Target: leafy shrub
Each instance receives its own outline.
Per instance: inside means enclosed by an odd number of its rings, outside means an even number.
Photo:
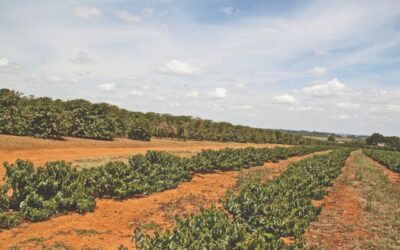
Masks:
[[[0,212],[17,211],[25,219],[31,221],[41,221],[62,213],[71,212],[85,213],[93,211],[96,205],[95,198],[99,197],[120,199],[136,195],[142,195],[174,188],[182,182],[191,180],[193,173],[217,170],[223,170],[240,169],[260,165],[267,161],[279,159],[285,159],[290,156],[301,155],[324,149],[320,147],[304,147],[266,149],[262,148],[226,149],[214,151],[206,150],[191,158],[181,158],[166,152],[149,151],[144,155],[136,155],[131,157],[128,163],[118,162],[110,162],[96,168],[86,169],[79,171],[63,161],[46,163],[44,167],[35,168],[31,162],[18,160],[13,164],[5,163],[6,173],[6,184],[2,188],[0,194]],[[6,195],[10,188],[12,192],[11,198]]]
[[[128,134],[128,138],[137,140],[150,141],[151,137],[151,129],[150,124],[146,119],[142,118],[138,118],[134,120],[129,130]]]
[[[363,152],[368,156],[372,158],[385,166],[393,171],[400,173],[400,152],[396,151],[381,150],[371,149],[364,149]]]
[[[229,193],[225,199],[224,206],[229,215],[222,211],[215,208],[203,209],[200,214],[178,219],[176,228],[172,231],[168,231],[151,236],[143,234],[140,230],[136,230],[135,235],[137,249],[295,249],[302,246],[301,237],[311,221],[315,220],[321,209],[312,205],[311,200],[321,198],[324,188],[330,185],[332,180],[338,176],[350,151],[346,150],[337,150],[328,154],[316,156],[291,164],[285,172],[268,183],[257,183],[251,182],[244,186],[238,194]],[[283,237],[293,237],[299,241],[289,245],[284,245],[281,239]]]

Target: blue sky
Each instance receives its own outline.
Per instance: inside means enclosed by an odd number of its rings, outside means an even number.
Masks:
[[[388,135],[400,135],[400,1],[230,1],[226,0],[204,1],[150,0],[84,1],[16,1],[0,1],[0,87],[12,88],[28,94],[66,99],[83,98],[96,102],[107,102],[135,111],[150,111],[197,116],[216,120],[267,128],[301,129],[344,133],[369,134],[376,131]]]

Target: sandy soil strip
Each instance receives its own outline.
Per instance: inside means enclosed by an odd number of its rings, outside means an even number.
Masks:
[[[139,224],[148,229],[165,229],[174,227],[174,215],[199,211],[200,206],[208,207],[211,203],[221,207],[220,202],[228,189],[235,186],[239,171],[231,171],[229,172],[219,172],[208,174],[196,174],[191,182],[183,183],[175,189],[139,198],[128,199],[123,201],[105,200],[98,200],[95,212],[84,215],[74,214],[56,217],[48,221],[37,223],[26,223],[13,229],[0,232],[0,249],[6,249],[12,246],[18,246],[22,249],[40,249],[44,246],[50,246],[57,242],[70,246],[74,249],[80,249],[84,247],[107,249],[115,249],[121,244],[131,247],[133,231]],[[288,163],[303,159],[315,154],[311,154],[300,157],[296,157],[276,163],[267,163],[263,166],[249,169],[244,171],[252,171],[258,169],[271,169],[271,176],[277,175],[286,168]]]
[[[334,181],[334,184],[329,193],[322,201],[318,201],[313,204],[318,205],[322,205],[323,209],[317,221],[311,224],[308,230],[305,234],[308,249],[332,249],[351,249],[355,240],[368,238],[372,237],[371,233],[364,229],[361,224],[362,213],[361,198],[359,193],[353,185],[355,181],[354,156],[354,151],[346,161],[342,174]]]

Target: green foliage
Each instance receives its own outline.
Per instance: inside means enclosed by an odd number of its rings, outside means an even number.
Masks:
[[[173,188],[182,182],[191,180],[193,173],[220,170],[240,169],[260,165],[267,161],[274,161],[292,156],[305,154],[324,149],[323,147],[312,147],[296,146],[298,147],[268,149],[262,148],[226,149],[215,151],[206,150],[190,158],[181,158],[165,152],[150,151],[143,155],[136,155],[131,157],[128,163],[118,162],[110,162],[105,165],[80,171],[61,161],[48,163],[43,167],[35,168],[31,162],[18,160],[13,164],[5,163],[6,173],[6,184],[1,188],[0,199],[1,203],[0,212],[18,211],[24,219],[31,221],[42,221],[56,215],[68,212],[76,212],[83,213],[93,211],[96,205],[95,198],[99,197],[120,199],[136,195],[148,194]],[[6,193],[11,189],[12,194],[9,198]]]
[[[384,136],[378,133],[374,133],[366,139],[366,144],[368,145],[375,146],[379,143],[383,143],[385,144],[385,148],[387,149],[400,151],[400,137],[392,136]]]
[[[128,134],[128,138],[137,140],[150,141],[151,135],[151,129],[150,124],[146,119],[142,118],[139,118],[134,120],[129,130]]]
[[[78,180],[80,180],[78,171],[64,162],[59,162],[47,163],[44,167],[34,168],[32,162],[17,160],[13,165],[5,163],[6,173],[6,182],[12,189],[12,196],[9,198],[10,202],[10,208],[16,211],[20,211],[24,218],[33,221],[40,221],[45,220],[54,215],[70,211],[76,211],[82,213],[93,211],[95,207],[94,197],[89,194]]]
[[[396,151],[379,150],[373,149],[363,149],[363,152],[368,156],[372,158],[385,166],[393,171],[400,173],[400,152]]]
[[[21,220],[21,218],[20,214],[11,212],[0,212],[0,229],[8,229],[16,226],[20,224]]]
[[[176,228],[172,231],[168,231],[164,233],[157,233],[152,236],[144,235],[141,230],[136,230],[135,235],[137,249],[294,249],[302,246],[301,238],[305,230],[311,221],[315,220],[320,210],[312,205],[311,199],[322,199],[326,187],[331,185],[331,181],[339,175],[350,150],[336,150],[328,154],[317,156],[292,164],[288,168],[283,174],[266,183],[257,183],[251,182],[244,186],[237,195],[229,193],[225,199],[224,206],[229,215],[221,210],[214,208],[204,209],[197,215],[191,215],[186,218],[178,218]],[[284,245],[281,239],[283,237],[292,237],[298,241],[289,245]]]
[[[186,218],[177,217],[176,222],[176,228],[172,231],[168,231],[162,234],[156,232],[153,237],[147,237],[142,233],[140,229],[136,229],[135,234],[135,239],[137,248],[146,250],[159,249],[208,249],[212,250],[229,249],[262,249],[281,248],[284,242],[277,240],[268,242],[264,239],[269,237],[261,231],[251,232],[246,224],[240,223],[228,217],[224,212],[213,207],[210,209],[202,209],[198,215],[193,214]]]
[[[331,142],[335,142],[336,140],[335,136],[333,135],[331,135],[326,139]]]
[[[94,104],[82,99],[64,101],[43,97],[44,98],[24,97],[21,93],[7,89],[0,89],[0,134],[27,135],[44,138],[59,138],[63,136],[69,136],[105,140],[111,140],[116,137],[127,137],[142,140],[149,140],[151,136],[166,138],[172,138],[200,140],[244,142],[267,143],[296,144],[328,144],[325,142],[304,138],[302,136],[280,131],[269,130],[231,124],[226,122],[215,122],[187,116],[174,116],[166,114],[132,112],[104,103]]]

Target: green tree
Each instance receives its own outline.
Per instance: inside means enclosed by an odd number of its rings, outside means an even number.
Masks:
[[[336,140],[336,138],[332,135],[331,135],[326,139],[331,142],[335,142]]]
[[[143,118],[138,118],[134,120],[129,130],[128,134],[128,138],[137,140],[150,141],[151,137],[151,129],[150,124],[147,119]]]

